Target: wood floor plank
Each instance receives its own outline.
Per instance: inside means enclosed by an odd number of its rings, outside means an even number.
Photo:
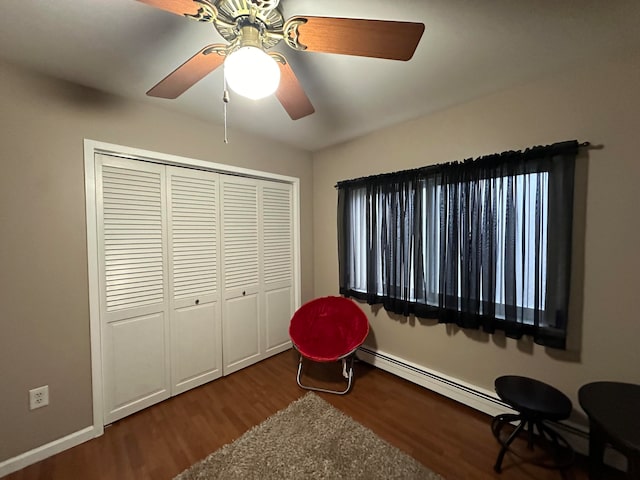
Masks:
[[[7,476],[4,480],[68,480],[72,479],[119,480],[170,479],[196,461],[237,438],[246,431],[306,393],[296,385],[297,355],[292,351],[288,351],[168,400],[123,419],[106,428],[104,435]],[[503,472],[499,475],[492,470],[499,447],[490,430],[491,417],[364,363],[356,363],[356,383],[351,392],[344,396],[320,394],[327,401],[448,480],[554,480],[558,479],[587,480],[586,461],[580,456],[570,470],[561,472],[527,464],[508,454],[503,463]],[[338,363],[305,366],[305,380],[318,385],[344,387]],[[609,480],[625,478],[618,473],[609,471]]]

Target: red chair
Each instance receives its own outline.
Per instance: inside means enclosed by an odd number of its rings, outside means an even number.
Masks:
[[[290,322],[289,335],[294,346],[300,355],[297,376],[297,383],[301,388],[329,393],[346,394],[351,388],[353,377],[353,362],[357,348],[362,345],[369,332],[369,325],[366,315],[353,301],[342,297],[329,296],[316,299],[309,302],[300,307],[294,314]],[[303,358],[317,362],[325,362],[342,361],[343,375],[348,381],[347,389],[340,391],[323,389],[302,384],[301,377],[303,366]]]

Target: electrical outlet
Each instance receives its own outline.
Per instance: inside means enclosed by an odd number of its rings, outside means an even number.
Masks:
[[[29,390],[30,411],[32,410],[43,407],[49,404],[49,389],[48,384],[34,389]]]

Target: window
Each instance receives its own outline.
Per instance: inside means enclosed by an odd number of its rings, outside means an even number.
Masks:
[[[509,336],[518,338],[525,334],[532,335],[537,342],[560,348],[565,346],[568,301],[573,188],[573,166],[578,145],[576,141],[486,157],[481,159],[347,181],[339,184],[338,216],[340,273],[340,290],[342,294],[381,304],[388,310],[405,315],[413,314],[459,325],[464,328],[482,328],[486,331],[504,330]]]

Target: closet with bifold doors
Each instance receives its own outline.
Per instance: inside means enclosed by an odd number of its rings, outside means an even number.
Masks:
[[[296,307],[295,229],[293,188],[292,183],[161,164],[95,153],[95,183],[100,316],[100,335],[104,425],[160,401],[245,367],[289,348],[288,323]]]

